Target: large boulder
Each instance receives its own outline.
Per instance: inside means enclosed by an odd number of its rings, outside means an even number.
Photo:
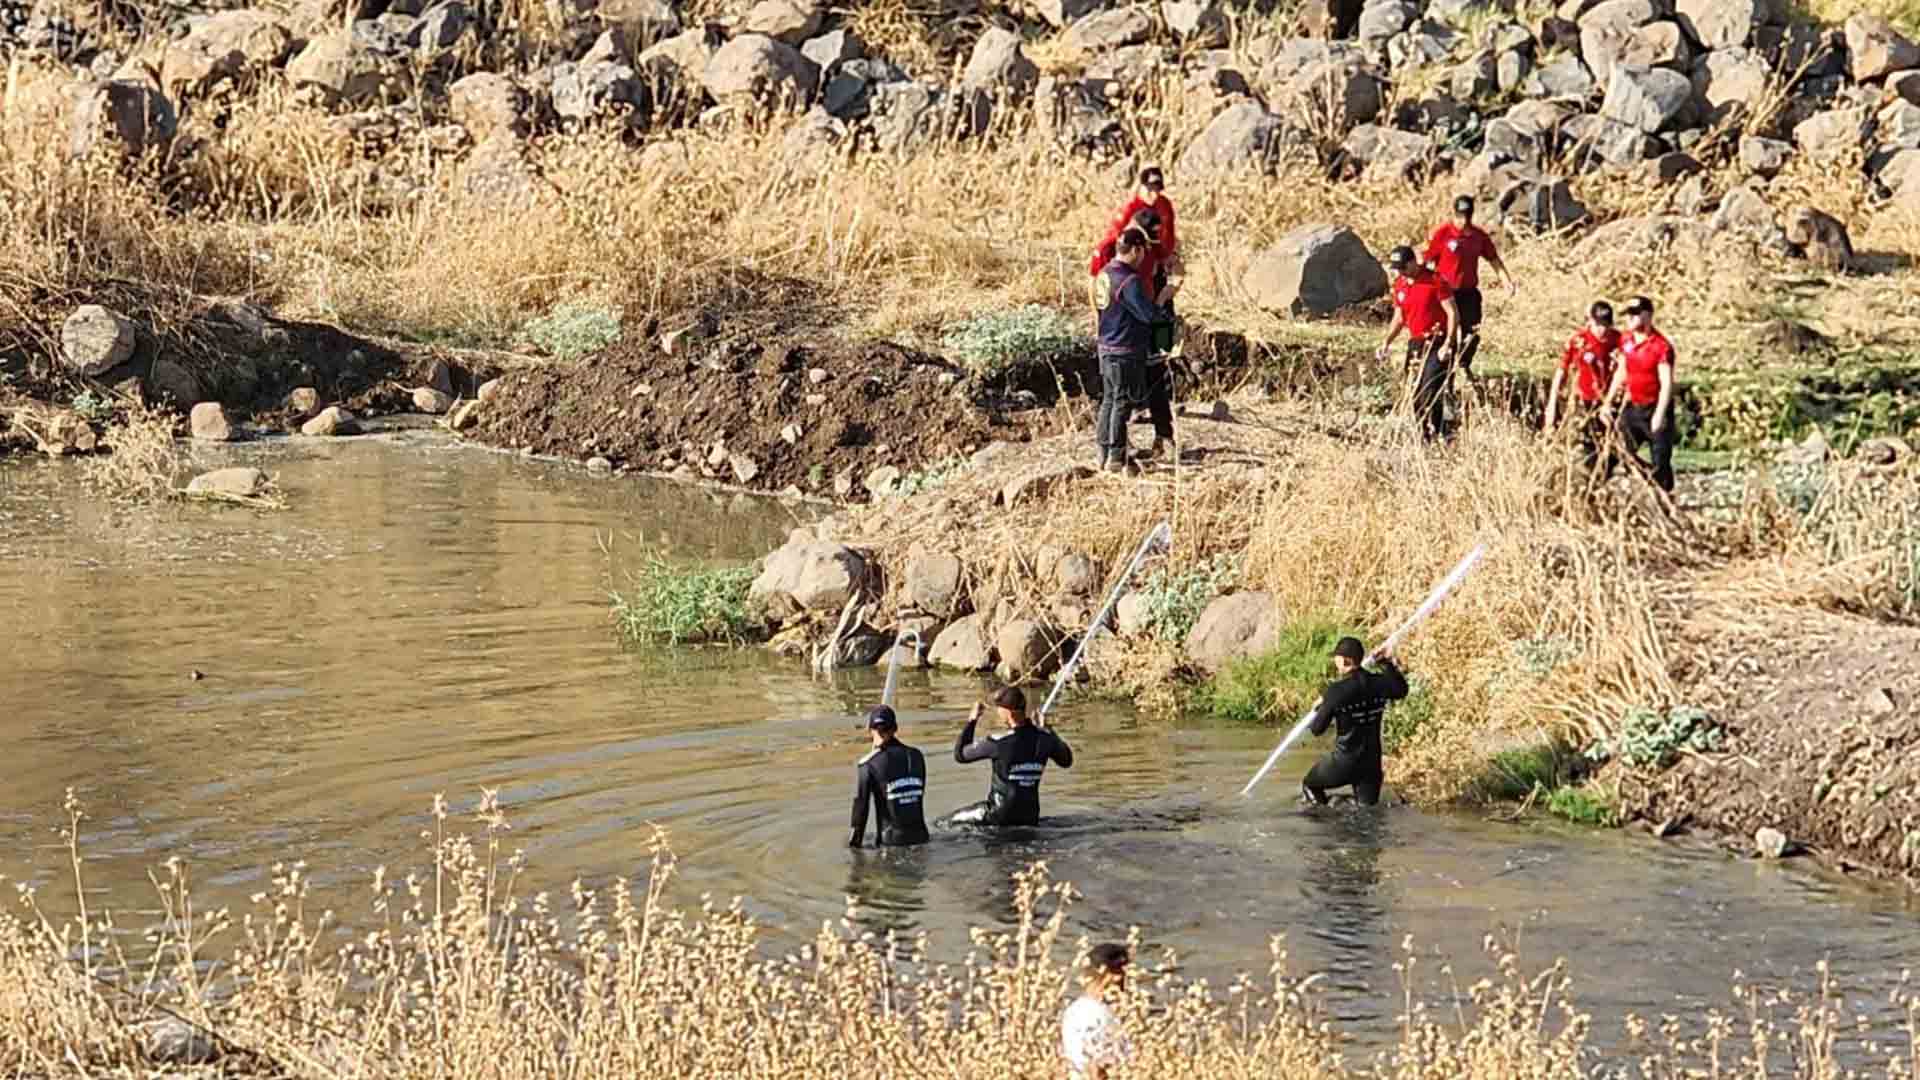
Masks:
[[[795,48],[773,38],[757,34],[746,34],[733,38],[720,48],[707,65],[702,80],[705,89],[715,100],[724,103],[746,101],[762,106],[803,112],[810,103],[819,77],[818,69]]]
[[[761,572],[749,588],[749,603],[775,619],[785,619],[808,611],[836,617],[849,600],[864,588],[869,576],[868,562],[859,552],[838,543],[805,540],[788,543],[768,556]]]
[[[955,119],[951,100],[941,88],[916,82],[898,82],[869,87],[866,127],[876,150],[898,154],[909,153],[936,143],[947,129],[948,122]]]
[[[161,60],[161,84],[170,94],[200,96],[225,80],[240,81],[266,72],[287,60],[295,39],[277,14],[257,10],[243,9],[218,12],[196,23],[185,36],[168,44]]]
[[[1689,126],[1695,112],[1693,90],[1690,79],[1672,70],[1617,64],[1611,72],[1600,114],[1604,118],[1633,127],[1649,135],[1669,131],[1675,131]]]
[[[374,103],[403,90],[406,66],[388,44],[353,30],[338,30],[311,38],[304,49],[287,65],[286,76],[295,87],[317,92],[326,103],[353,106]]]
[[[1795,125],[1792,131],[1794,142],[1810,159],[1822,163],[1839,163],[1862,149],[1869,135],[1873,117],[1865,106],[1850,106],[1817,113]]]
[[[1186,656],[1195,666],[1205,672],[1216,672],[1234,660],[1257,655],[1270,649],[1277,640],[1282,623],[1278,602],[1272,594],[1261,592],[1240,592],[1216,598],[1209,603],[1193,626],[1185,643]]]
[[[1295,140],[1280,118],[1257,103],[1243,101],[1220,112],[1188,146],[1179,160],[1178,172],[1183,182],[1195,182],[1240,171],[1262,171],[1270,169],[1273,163]]]
[[[589,64],[563,63],[552,69],[550,91],[553,112],[562,120],[585,124],[607,119],[619,120],[634,126],[645,123],[652,103],[648,84],[635,69],[625,64],[611,61],[599,61]]]
[[[1385,295],[1389,283],[1385,270],[1354,232],[1345,226],[1309,223],[1283,236],[1276,245],[1254,259],[1245,276],[1245,285],[1254,302],[1266,310],[1293,315],[1325,315],[1347,305],[1368,301]]]
[[[820,106],[829,114],[842,120],[856,120],[867,116],[870,111],[873,89],[879,86],[910,81],[904,71],[884,60],[868,58],[842,62],[828,79],[821,95]]]
[[[460,50],[464,43],[477,38],[480,32],[479,19],[463,0],[442,0],[425,10],[403,39],[408,47],[430,60],[443,58]]]
[[[1002,626],[994,637],[998,657],[996,674],[1004,682],[1011,684],[1044,678],[1058,668],[1061,661],[1062,638],[1057,631],[1039,622],[1025,619],[1014,619]]]
[[[1548,175],[1538,167],[1522,162],[1504,160],[1484,152],[1459,171],[1456,186],[1466,193],[1474,195],[1484,215],[1500,222],[1510,229],[1543,232],[1556,231],[1580,224],[1588,219],[1589,211],[1573,194],[1565,178]]]
[[[995,655],[993,645],[986,634],[987,612],[977,612],[954,621],[943,629],[935,638],[928,654],[929,662],[940,667],[970,672],[986,671],[994,667]]]
[[[1762,27],[1783,25],[1786,21],[1786,8],[1782,0],[1675,0],[1675,20],[1706,50],[1717,50],[1743,47],[1751,44]]]
[[[61,357],[69,371],[85,377],[98,377],[127,361],[132,355],[137,339],[135,327],[130,321],[117,313],[99,305],[85,305],[75,310],[63,323]]]
[[[232,467],[215,470],[193,477],[187,485],[186,492],[191,495],[237,498],[254,498],[264,493],[270,486],[268,479],[260,469],[249,467]]]
[[[1750,49],[1732,47],[1708,53],[1693,65],[1692,82],[1695,98],[1704,111],[1699,120],[1710,126],[1732,119],[1752,115],[1766,98],[1772,83],[1772,69],[1763,57]]]
[[[1584,100],[1596,90],[1596,84],[1592,74],[1577,55],[1565,54],[1542,66],[1536,68],[1522,80],[1519,91],[1528,97],[1533,98]]]
[[[760,0],[747,13],[737,29],[740,33],[766,36],[789,46],[799,47],[818,32],[824,17],[823,8],[811,0]]]
[[[1738,145],[1738,156],[1742,167],[1751,173],[1766,178],[1771,178],[1783,170],[1792,157],[1793,145],[1784,141],[1754,136],[1743,136]]]
[[[1615,60],[1616,67],[1623,64],[1638,67],[1663,67],[1685,74],[1691,70],[1695,50],[1678,23],[1663,20],[1647,24],[1634,31],[1627,39]]]
[[[344,436],[357,434],[360,430],[357,418],[352,413],[340,406],[329,406],[321,411],[301,426],[301,434],[311,437],[323,437]]]
[[[102,148],[114,156],[136,158],[161,153],[170,145],[178,129],[177,113],[168,98],[145,81],[115,80],[83,83],[73,93],[68,149],[72,157],[83,160]]]
[[[1356,28],[1356,36],[1362,47],[1375,55],[1382,55],[1392,39],[1412,26],[1419,17],[1419,6],[1407,0],[1374,0],[1362,9]]]
[[[1348,55],[1339,55],[1325,61],[1307,64],[1278,84],[1273,93],[1274,106],[1283,113],[1293,112],[1328,119],[1343,132],[1377,117],[1386,101],[1386,83],[1378,69],[1362,60]]]
[[[1125,136],[1115,109],[1098,84],[1085,80],[1061,80],[1046,76],[1036,85],[1034,106],[1036,134],[1071,152],[1093,152],[1105,148],[1118,148],[1124,144]]]
[[[1663,150],[1661,142],[1638,127],[1603,116],[1581,116],[1570,119],[1565,130],[1574,145],[1576,162],[1587,168],[1610,166],[1618,168],[1629,168],[1659,156]]]
[[[1349,134],[1342,148],[1349,159],[1370,173],[1405,177],[1416,172],[1429,160],[1435,149],[1433,141],[1428,136],[1373,124],[1362,124]]]
[[[217,402],[204,402],[193,405],[189,417],[190,437],[197,441],[216,442],[228,442],[234,439],[234,428],[225,413],[222,405]]]
[[[944,618],[956,613],[962,604],[961,582],[964,568],[958,558],[949,554],[921,554],[909,560],[904,582],[909,603],[919,611]]]
[[[510,77],[490,72],[478,72],[466,76],[452,84],[449,90],[449,109],[452,120],[466,129],[476,144],[497,132],[525,135],[528,97]]]
[[[1154,31],[1154,18],[1142,8],[1129,6],[1099,12],[1076,21],[1062,37],[1061,44],[1072,55],[1083,58],[1147,41]]]
[[[1844,28],[1850,76],[1857,82],[1870,82],[1879,80],[1894,72],[1920,67],[1920,46],[1898,32],[1884,17],[1862,13],[1849,17]]]
[[[1876,181],[1891,197],[1920,210],[1920,150],[1902,150],[1893,154],[1874,177]]]
[[[1018,34],[993,26],[979,36],[961,77],[961,85],[964,90],[985,92],[1012,102],[1024,101],[1033,90],[1039,78],[1039,68],[1024,54]]]

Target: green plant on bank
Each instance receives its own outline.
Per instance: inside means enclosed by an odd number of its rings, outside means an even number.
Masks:
[[[1708,753],[1721,749],[1725,733],[1699,708],[1682,705],[1663,712],[1655,708],[1639,707],[1630,711],[1615,734],[1598,740],[1585,752],[1588,758],[1597,762],[1616,758],[1633,767],[1660,769],[1672,764],[1682,752]]]
[[[909,497],[941,487],[965,464],[964,459],[952,458],[905,475],[900,479],[896,493],[902,497]]]
[[[114,408],[110,401],[95,394],[90,390],[82,390],[70,401],[73,411],[90,422],[101,422],[106,420],[113,414]]]
[[[1083,321],[1070,318],[1056,310],[1040,305],[1028,305],[1014,309],[980,314],[950,326],[942,337],[942,347],[949,355],[977,373],[991,374],[1020,361],[1050,362],[1086,348],[1087,328]]]
[[[1497,752],[1489,757],[1475,786],[1479,796],[1490,801],[1520,801],[1537,791],[1553,791],[1561,787],[1565,781],[1564,756],[1555,746],[1541,745],[1514,748]]]
[[[1546,806],[1550,814],[1575,824],[1601,828],[1616,828],[1620,822],[1619,809],[1607,794],[1591,786],[1577,786],[1567,785],[1552,790],[1548,796]]]
[[[1382,720],[1382,746],[1384,754],[1392,756],[1415,744],[1434,716],[1435,707],[1431,686],[1425,678],[1419,675],[1410,675],[1408,679],[1410,693],[1402,700],[1389,705]]]
[[[1279,635],[1272,648],[1258,656],[1233,661],[1193,691],[1195,708],[1233,723],[1251,724],[1281,720],[1290,723],[1313,705],[1331,677],[1330,654],[1340,637],[1361,632],[1345,619],[1328,615],[1311,615],[1291,621]]]
[[[1178,644],[1184,641],[1208,604],[1232,582],[1239,572],[1238,559],[1223,553],[1199,565],[1177,572],[1158,567],[1146,577],[1138,591],[1144,605],[1144,625],[1150,634],[1162,641]]]
[[[711,641],[741,642],[748,638],[754,625],[747,608],[748,591],[755,574],[751,567],[698,568],[673,566],[657,554],[648,554],[640,569],[631,574],[627,591],[612,594],[612,615],[618,632],[629,642],[672,645]]]
[[[529,321],[523,330],[526,339],[553,357],[564,360],[571,360],[604,349],[618,340],[623,329],[618,313],[598,305],[582,302],[570,302],[557,305],[545,315]]]
[[[825,482],[825,470],[823,465],[816,463],[809,468],[807,475],[807,482],[810,489],[819,489]]]

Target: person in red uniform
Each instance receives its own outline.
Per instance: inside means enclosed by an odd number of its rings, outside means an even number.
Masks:
[[[1567,414],[1578,417],[1579,432],[1589,470],[1597,460],[1605,429],[1599,424],[1599,413],[1612,383],[1614,365],[1622,337],[1614,327],[1614,313],[1610,304],[1603,300],[1591,304],[1588,323],[1573,334],[1567,345],[1553,379],[1546,407],[1543,431],[1551,432],[1561,415],[1558,408],[1564,392],[1568,403]],[[1567,386],[1571,374],[1573,386]]]
[[[1101,241],[1095,247],[1090,265],[1090,276],[1098,276],[1114,255],[1114,245],[1125,228],[1134,227],[1134,219],[1142,210],[1152,210],[1159,223],[1159,239],[1151,253],[1156,266],[1167,266],[1168,274],[1179,274],[1177,267],[1169,265],[1176,257],[1178,247],[1173,206],[1164,194],[1164,175],[1159,167],[1151,166],[1142,170],[1138,179],[1138,185],[1128,202],[1113,219]]]
[[[1676,434],[1673,412],[1675,351],[1670,341],[1653,325],[1654,305],[1648,297],[1635,296],[1625,308],[1630,325],[1619,346],[1619,358],[1601,415],[1606,422],[1615,403],[1624,397],[1625,405],[1620,414],[1620,425],[1630,452],[1636,453],[1642,444],[1649,445],[1654,482],[1669,494],[1674,488],[1672,457]]]
[[[1413,398],[1413,410],[1420,419],[1424,438],[1429,441],[1445,435],[1444,390],[1450,374],[1452,356],[1459,348],[1460,316],[1451,290],[1438,274],[1419,263],[1410,247],[1398,246],[1389,253],[1388,266],[1397,275],[1390,288],[1396,312],[1375,358],[1384,362],[1390,354],[1392,344],[1404,327],[1409,337],[1405,365],[1410,368],[1416,360],[1422,365]]]
[[[1460,314],[1461,349],[1456,358],[1457,367],[1471,376],[1471,364],[1477,350],[1483,313],[1483,300],[1479,285],[1479,264],[1484,259],[1500,272],[1510,293],[1516,290],[1516,283],[1501,259],[1489,234],[1473,223],[1475,204],[1472,197],[1463,195],[1454,199],[1454,219],[1437,227],[1431,235],[1422,260],[1435,270],[1453,291]]]

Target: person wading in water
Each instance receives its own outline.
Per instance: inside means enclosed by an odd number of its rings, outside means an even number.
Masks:
[[[954,759],[962,764],[991,760],[992,772],[988,799],[953,813],[949,820],[955,824],[979,824],[997,827],[1035,825],[1040,817],[1039,787],[1048,762],[1071,769],[1074,757],[1068,744],[1051,730],[1035,725],[1026,713],[1025,695],[1016,687],[1004,687],[991,698],[1007,731],[976,740],[975,730],[984,708],[977,702],[954,744]]]
[[[1323,693],[1309,730],[1316,738],[1332,727],[1336,730],[1335,748],[1314,765],[1302,781],[1302,801],[1316,805],[1328,804],[1327,790],[1351,785],[1356,803],[1369,806],[1378,804],[1384,779],[1381,725],[1388,703],[1403,699],[1409,691],[1407,682],[1387,650],[1376,656],[1382,670],[1377,675],[1361,667],[1365,654],[1361,641],[1345,636],[1335,646],[1332,659],[1339,676]]]
[[[928,843],[929,836],[923,814],[926,766],[922,752],[897,740],[897,720],[893,708],[881,704],[870,711],[868,723],[874,749],[858,761],[856,789],[852,810],[850,847],[862,847],[870,803],[875,811],[875,846],[908,846]]]

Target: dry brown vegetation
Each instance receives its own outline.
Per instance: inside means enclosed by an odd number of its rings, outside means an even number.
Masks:
[[[643,880],[573,885],[569,897],[521,894],[522,857],[505,846],[507,823],[489,792],[477,808],[479,836],[450,833],[443,799],[423,837],[432,865],[403,877],[376,870],[362,929],[340,945],[335,914],[310,909],[311,878],[304,863],[281,864],[244,911],[197,908],[189,866],[173,859],[155,876],[158,904],[142,940],[83,887],[80,809],[68,798],[75,914],[63,917],[69,898],[22,889],[20,913],[0,917],[0,1068],[15,1076],[143,1076],[155,1064],[203,1063],[211,1075],[315,1077],[1057,1076],[1060,1012],[1073,993],[1072,960],[1092,943],[1072,927],[1073,889],[1037,864],[1015,878],[1013,927],[972,931],[966,946],[860,932],[851,919],[827,926],[802,950],[774,956],[738,903],[679,910],[666,901],[675,863],[662,833],[647,840],[652,870]],[[1694,1018],[1630,1018],[1625,1033],[1605,1033],[1619,1056],[1602,1055],[1574,998],[1577,976],[1563,961],[1531,974],[1514,952],[1489,940],[1481,978],[1443,967],[1453,1000],[1430,1005],[1412,992],[1422,965],[1409,942],[1396,968],[1408,989],[1393,1049],[1357,1054],[1317,1010],[1313,979],[1290,974],[1279,938],[1267,969],[1218,988],[1178,973],[1177,957],[1144,947],[1135,929],[1136,975],[1117,1008],[1135,1049],[1127,1075],[1388,1077],[1415,1080],[1627,1076],[1654,1078],[1920,1076],[1920,998],[1902,983],[1891,1004],[1906,1021],[1890,1030],[1857,1025],[1834,978],[1795,991],[1734,985],[1728,1006]]]

